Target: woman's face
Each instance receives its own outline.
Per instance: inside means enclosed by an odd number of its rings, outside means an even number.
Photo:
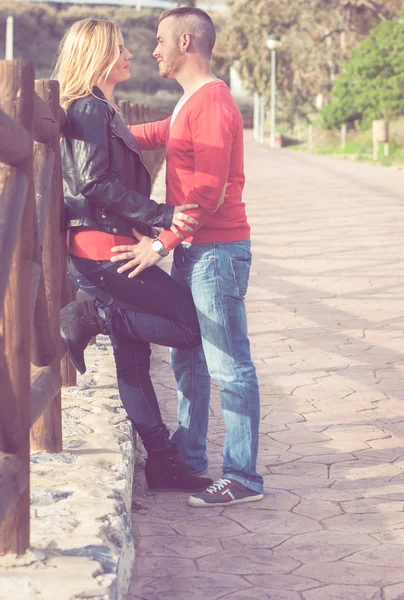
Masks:
[[[122,35],[120,32],[119,37],[119,45],[120,55],[113,67],[109,75],[106,80],[109,84],[113,84],[115,85],[121,82],[128,80],[130,77],[130,62],[133,56],[126,48],[124,44],[124,40]]]

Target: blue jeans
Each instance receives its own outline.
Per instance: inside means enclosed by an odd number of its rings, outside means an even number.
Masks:
[[[207,465],[206,447],[208,427],[211,378],[219,384],[221,405],[226,429],[224,448],[223,476],[236,480],[248,488],[258,492],[263,492],[263,480],[256,470],[259,437],[260,403],[259,390],[255,367],[251,359],[244,299],[247,291],[251,262],[250,239],[238,242],[203,244],[182,244],[175,249],[172,275],[180,284],[188,286],[192,293],[197,312],[202,339],[202,344],[194,348],[172,350],[171,360],[177,383],[179,401],[178,414],[179,426],[172,439],[179,448],[186,464],[195,472],[202,471]]]

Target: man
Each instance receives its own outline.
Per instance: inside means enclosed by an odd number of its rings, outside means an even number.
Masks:
[[[140,242],[137,246],[117,246],[111,250],[120,254],[110,260],[128,260],[120,272],[131,270],[129,277],[135,276],[145,268],[155,264],[174,249],[173,277],[191,289],[196,306],[203,343],[194,350],[172,350],[172,363],[177,383],[179,399],[179,427],[173,437],[186,463],[195,474],[207,469],[206,441],[208,426],[211,378],[220,384],[220,397],[226,428],[224,451],[223,477],[205,490],[190,497],[189,504],[196,507],[223,506],[263,499],[263,479],[256,471],[260,404],[258,384],[254,365],[251,360],[244,299],[247,290],[251,259],[249,233],[242,193],[244,181],[242,118],[227,86],[212,74],[210,60],[215,41],[215,29],[209,16],[202,10],[186,7],[165,11],[160,17],[157,35],[158,44],[153,54],[157,61],[160,75],[165,78],[175,78],[185,91],[171,117],[163,121],[131,127],[142,148],[149,149],[165,144],[167,152],[167,203],[172,205],[197,204],[198,208],[186,212],[198,221],[191,236],[183,232],[186,239],[182,242],[172,231],[162,232],[157,240],[139,236]]]

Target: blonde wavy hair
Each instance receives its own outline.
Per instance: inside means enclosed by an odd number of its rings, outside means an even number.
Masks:
[[[75,100],[92,94],[92,89],[101,80],[107,78],[120,54],[119,47],[119,37],[120,31],[117,25],[109,20],[88,18],[73,23],[66,31],[60,43],[52,78],[58,80],[60,85],[60,104],[66,111]]]

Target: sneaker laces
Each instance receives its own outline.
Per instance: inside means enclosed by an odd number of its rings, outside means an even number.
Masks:
[[[206,489],[206,491],[212,494],[217,493],[228,485],[232,483],[231,479],[227,479],[221,478],[215,482],[210,486]]]

